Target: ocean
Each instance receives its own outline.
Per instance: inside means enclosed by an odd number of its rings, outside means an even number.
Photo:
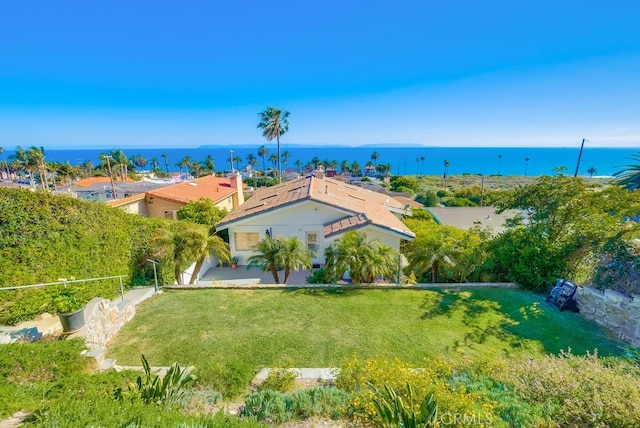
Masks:
[[[351,163],[357,161],[362,168],[370,160],[373,153],[378,152],[377,163],[391,164],[391,173],[395,175],[443,175],[445,159],[449,162],[448,174],[519,175],[537,176],[553,174],[555,168],[566,167],[565,175],[574,175],[578,160],[580,145],[575,148],[466,148],[454,147],[381,147],[305,146],[281,144],[281,152],[288,151],[291,155],[286,166],[293,169],[298,159],[305,165],[317,156],[322,162],[336,160],[339,165],[344,159]],[[177,162],[187,155],[193,160],[202,161],[209,155],[213,156],[217,171],[230,169],[230,153],[241,158],[240,168],[246,165],[247,156],[251,153],[258,159],[257,169],[262,169],[262,160],[257,153],[259,146],[218,146],[191,148],[126,148],[122,149],[127,156],[142,155],[151,163],[151,159],[157,158],[159,167],[165,169],[163,154],[167,155],[170,171],[178,171]],[[588,170],[594,167],[596,176],[609,176],[620,170],[625,165],[634,164],[628,157],[638,153],[640,149],[622,148],[591,148],[585,145],[579,167],[579,176],[589,176]],[[89,160],[98,165],[100,153],[110,152],[114,148],[88,149],[48,150],[44,147],[46,161],[70,162],[74,166]],[[269,153],[266,158],[266,167],[270,168],[269,154],[278,152],[275,144],[264,144]],[[15,152],[11,149],[5,148],[4,159]]]

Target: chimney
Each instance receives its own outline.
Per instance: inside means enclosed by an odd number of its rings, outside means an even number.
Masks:
[[[244,203],[243,183],[241,173],[237,172],[230,177],[230,186],[236,190],[236,192],[233,196],[233,209],[237,208]]]
[[[315,172],[314,176],[319,179],[324,179],[325,174],[324,167],[321,163],[317,168]]]

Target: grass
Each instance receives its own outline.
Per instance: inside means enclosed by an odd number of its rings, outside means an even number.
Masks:
[[[620,354],[622,344],[610,339],[600,327],[575,313],[561,312],[545,304],[543,297],[523,290],[504,288],[474,288],[470,289],[405,290],[202,290],[165,293],[142,304],[133,320],[122,329],[109,348],[109,356],[123,365],[136,365],[142,353],[155,365],[169,365],[175,361],[207,370],[239,364],[250,368],[251,373],[242,373],[241,377],[249,376],[260,367],[336,367],[350,357],[369,358],[376,356],[392,359],[396,357],[420,367],[426,357],[468,355],[472,357],[492,353],[500,355],[540,355],[570,349],[576,355],[597,349],[601,356]]]

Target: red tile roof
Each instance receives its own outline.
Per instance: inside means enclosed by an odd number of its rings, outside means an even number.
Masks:
[[[236,189],[232,187],[230,179],[213,176],[206,176],[200,178],[168,186],[160,188],[147,192],[148,196],[179,203],[186,203],[192,200],[196,200],[203,196],[211,199],[215,202],[219,201],[235,193]]]

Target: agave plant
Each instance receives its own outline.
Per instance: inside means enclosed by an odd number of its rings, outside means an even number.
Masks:
[[[425,396],[417,412],[414,405],[413,391],[411,386],[408,382],[406,385],[406,395],[408,402],[405,402],[402,398],[392,387],[384,384],[384,392],[370,384],[369,387],[374,394],[373,402],[375,410],[375,414],[364,414],[363,417],[373,422],[375,426],[390,428],[394,427],[411,428],[426,428],[435,426],[438,408],[433,391]]]
[[[192,374],[194,367],[190,366],[186,368],[179,367],[177,363],[173,363],[163,378],[158,375],[152,375],[150,367],[146,358],[143,354],[141,357],[144,373],[144,377],[138,376],[135,382],[128,382],[128,390],[123,392],[122,388],[115,389],[114,398],[121,400],[128,398],[133,401],[137,399],[142,400],[144,404],[154,403],[158,405],[164,404],[169,406],[181,399],[185,392],[184,387],[189,383],[195,381],[196,376]]]

